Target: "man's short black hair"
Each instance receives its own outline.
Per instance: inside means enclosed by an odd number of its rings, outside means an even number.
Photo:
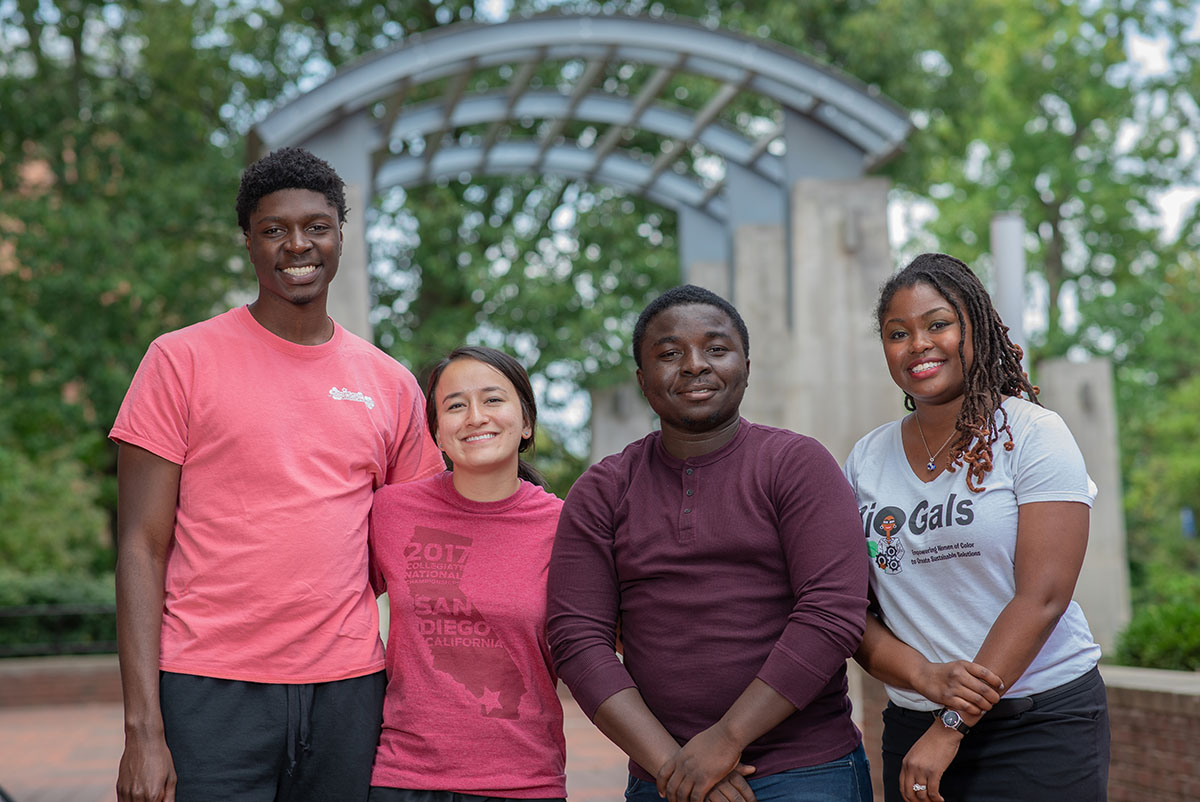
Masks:
[[[251,214],[256,210],[261,199],[274,192],[285,189],[305,189],[323,194],[337,211],[339,224],[345,222],[347,211],[343,180],[329,163],[315,156],[306,149],[297,147],[285,147],[274,151],[249,166],[243,172],[235,206],[239,225],[245,233],[249,231]]]
[[[725,313],[730,319],[741,340],[745,357],[749,358],[750,349],[748,329],[740,314],[732,304],[720,296],[704,288],[689,284],[678,286],[666,291],[648,304],[639,316],[634,328],[632,340],[633,353],[638,369],[642,367],[641,348],[646,329],[651,321],[660,313],[676,306],[697,304],[715,307]]]

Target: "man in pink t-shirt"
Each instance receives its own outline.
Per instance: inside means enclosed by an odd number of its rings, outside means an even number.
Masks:
[[[380,724],[384,676],[376,606],[367,571],[367,521],[374,490],[385,484],[419,479],[442,471],[444,463],[426,430],[422,396],[412,374],[374,346],[342,329],[326,313],[328,287],[338,268],[346,209],[343,182],[330,165],[299,148],[284,148],[246,168],[238,194],[237,213],[260,288],[255,302],[155,339],[137,371],[109,436],[118,442],[118,637],[125,709],[126,742],[117,784],[118,800],[366,800]]]

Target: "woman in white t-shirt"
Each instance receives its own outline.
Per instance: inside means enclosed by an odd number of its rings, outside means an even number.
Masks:
[[[1105,689],[1096,667],[1100,652],[1079,606],[1071,600],[1085,552],[1094,490],[1077,445],[1060,417],[1042,406],[1020,363],[1022,350],[1012,343],[982,284],[963,262],[943,254],[923,254],[886,282],[876,310],[886,362],[911,414],[873,430],[857,443],[844,468],[858,498],[871,560],[872,612],[856,660],[886,685],[890,701],[884,713],[883,751],[885,799],[911,802],[971,800],[1105,800],[1109,742]]]

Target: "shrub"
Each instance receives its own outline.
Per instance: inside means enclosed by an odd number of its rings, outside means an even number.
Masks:
[[[1142,667],[1191,671],[1200,670],[1200,577],[1187,575],[1174,577],[1157,584],[1150,600],[1136,609],[1129,625],[1119,638],[1116,658],[1119,663]]]
[[[24,575],[8,570],[0,570],[0,656],[114,651],[116,637],[114,580],[111,574],[97,577],[51,573]]]
[[[0,566],[23,574],[62,573],[94,574],[111,568],[112,558],[107,514],[97,502],[100,492],[98,482],[87,477],[81,463],[62,454],[46,454],[31,458],[17,451],[0,446]]]

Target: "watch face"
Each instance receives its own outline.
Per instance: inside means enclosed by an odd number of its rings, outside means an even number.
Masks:
[[[946,709],[941,713],[941,720],[945,727],[956,730],[965,736],[971,729],[963,721],[961,716],[957,711]]]

